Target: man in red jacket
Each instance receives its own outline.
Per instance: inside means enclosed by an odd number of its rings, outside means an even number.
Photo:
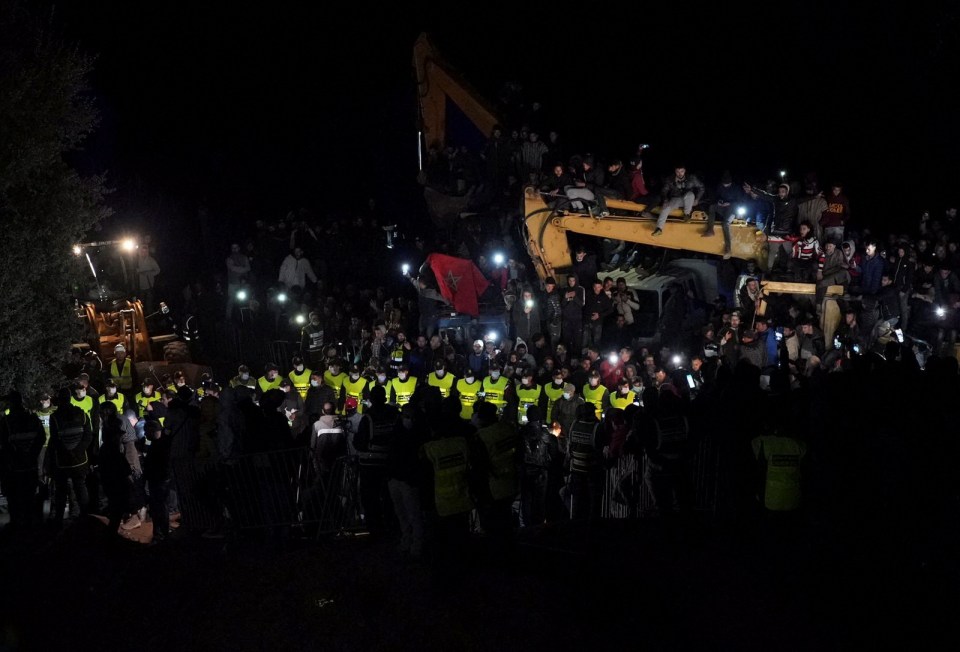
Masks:
[[[831,193],[826,197],[827,209],[821,214],[820,224],[823,229],[825,241],[833,240],[842,243],[846,224],[850,218],[850,207],[848,199],[843,193],[843,186],[836,182],[832,187]]]

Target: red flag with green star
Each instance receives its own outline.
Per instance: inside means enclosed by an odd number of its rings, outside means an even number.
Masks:
[[[441,295],[449,301],[458,312],[464,313],[475,317],[479,315],[479,304],[478,299],[488,288],[489,282],[471,260],[433,253],[429,255],[426,261],[434,273]]]

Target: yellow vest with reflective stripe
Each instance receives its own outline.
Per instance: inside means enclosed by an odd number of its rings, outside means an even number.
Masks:
[[[618,392],[615,394],[611,394],[610,403],[613,408],[626,409],[627,406],[633,404],[636,399],[635,391],[631,390],[625,395],[621,394]]]
[[[546,412],[544,416],[544,422],[552,422],[552,411],[554,403],[562,397],[563,393],[563,387],[565,383],[563,383],[558,387],[552,382],[543,387],[543,390],[547,397],[547,401]]]
[[[91,416],[94,405],[93,399],[88,394],[82,401],[78,401],[74,396],[71,396],[71,404],[82,409],[86,413],[87,417],[92,419],[92,416]]]
[[[759,436],[752,441],[753,454],[764,467],[765,477],[763,496],[764,507],[772,511],[793,511],[801,505],[801,472],[800,465],[806,455],[806,445],[802,442],[788,437],[776,436]]]
[[[472,418],[474,405],[477,399],[477,394],[480,390],[482,386],[480,382],[467,383],[465,379],[461,379],[457,381],[456,386],[458,392],[462,407],[460,415],[462,419],[469,420]]]
[[[356,382],[349,378],[347,378],[343,383],[343,387],[345,388],[346,398],[355,398],[358,404],[357,409],[357,413],[363,413],[363,393],[369,384],[369,380],[361,375]]]
[[[527,410],[530,406],[539,404],[542,391],[542,386],[535,384],[529,388],[521,385],[517,388],[518,402],[519,400],[517,414],[518,422],[522,423],[527,414]]]
[[[122,394],[118,393],[113,399],[108,399],[106,394],[101,395],[99,398],[99,403],[102,404],[109,400],[109,401],[115,405],[117,409],[118,415],[122,416],[123,414],[124,404],[125,400]]]
[[[505,396],[505,392],[509,383],[508,379],[501,375],[496,381],[492,381],[491,377],[486,377],[482,382],[482,388],[485,395],[484,400],[497,406],[497,413],[501,414],[506,403]]]
[[[126,357],[123,363],[122,369],[118,369],[116,360],[112,361],[110,367],[110,376],[116,383],[119,389],[123,391],[128,391],[132,389],[132,365],[129,357]]]
[[[137,393],[135,400],[137,407],[138,415],[141,419],[145,418],[146,410],[146,406],[150,403],[161,400],[159,395],[156,391],[150,396],[144,396],[142,392]]]
[[[428,379],[428,385],[439,388],[443,398],[446,398],[450,395],[450,391],[455,381],[453,374],[446,372],[443,378],[438,378],[435,371],[429,374]]]
[[[328,370],[323,373],[323,378],[326,385],[333,389],[335,395],[339,400],[340,391],[345,381],[348,377],[347,374],[342,371],[336,375],[330,374],[332,373]]]
[[[266,376],[261,376],[257,382],[262,394],[272,389],[279,389],[282,379],[280,375],[278,374],[273,381],[268,380]]]
[[[423,454],[432,464],[434,476],[434,495],[437,512],[440,517],[469,512],[474,508],[469,489],[469,447],[464,437],[452,437],[424,443]]]
[[[596,410],[596,416],[598,420],[602,420],[603,404],[603,399],[608,390],[602,384],[598,384],[596,388],[592,388],[588,383],[582,387],[582,395],[585,401],[594,405]]]
[[[391,380],[390,385],[396,397],[396,406],[401,407],[409,402],[415,390],[417,383],[417,377],[411,376],[405,381],[401,381],[399,377]]]
[[[305,367],[303,372],[299,375],[294,371],[289,372],[288,377],[293,384],[296,391],[300,394],[301,398],[305,400],[307,391],[310,385],[310,377],[312,373],[310,369]]]

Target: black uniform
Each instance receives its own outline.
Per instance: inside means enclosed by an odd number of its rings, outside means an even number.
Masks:
[[[38,487],[38,458],[45,441],[45,431],[38,417],[25,411],[20,404],[16,403],[10,409],[10,413],[0,424],[0,483],[3,494],[7,497],[10,511],[10,524],[16,528],[30,525],[31,506]]]

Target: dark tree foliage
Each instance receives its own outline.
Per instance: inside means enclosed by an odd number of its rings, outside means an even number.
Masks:
[[[96,112],[85,82],[93,61],[59,38],[50,21],[41,21],[16,0],[0,0],[0,394],[17,387],[27,397],[62,380],[60,369],[71,344],[80,337],[80,323],[73,308],[71,289],[83,262],[72,254],[72,247],[107,212],[102,204],[103,176],[83,177],[72,168],[66,157],[79,149],[96,124]]]

